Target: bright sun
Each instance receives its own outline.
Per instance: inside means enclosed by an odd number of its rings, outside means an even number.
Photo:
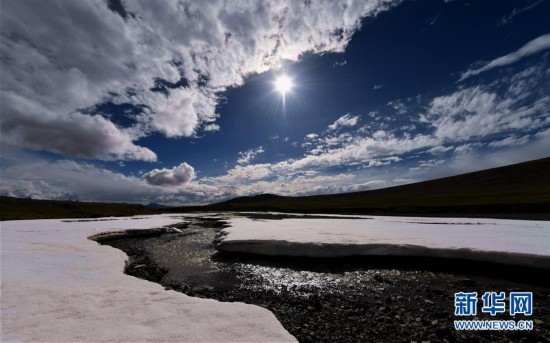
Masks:
[[[285,75],[281,75],[276,79],[275,84],[276,90],[283,94],[283,95],[290,91],[293,87],[293,84],[292,79]]]

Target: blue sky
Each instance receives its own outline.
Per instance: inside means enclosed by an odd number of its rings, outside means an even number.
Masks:
[[[217,2],[178,2],[166,0],[159,5],[146,1],[2,2],[1,21],[1,194],[21,197],[177,204],[207,203],[243,195],[263,193],[302,195],[368,190],[430,179],[550,156],[550,0],[527,1],[383,1],[282,1],[269,4],[253,1]],[[275,80],[284,73],[293,80],[293,88],[283,96],[275,88]]]

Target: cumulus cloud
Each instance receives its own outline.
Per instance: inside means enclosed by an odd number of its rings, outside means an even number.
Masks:
[[[544,92],[537,92],[546,81],[544,65],[536,65],[519,72],[503,77],[495,82],[456,90],[444,95],[425,100],[423,112],[413,124],[424,128],[412,133],[396,128],[391,129],[382,123],[370,122],[371,129],[341,132],[332,129],[306,135],[304,144],[305,152],[302,156],[270,163],[238,165],[222,176],[200,179],[201,182],[216,188],[223,194],[243,195],[267,192],[289,195],[302,195],[370,189],[400,183],[394,180],[401,178],[404,172],[411,173],[417,181],[433,175],[444,176],[473,169],[445,161],[462,160],[471,155],[480,156],[482,147],[500,147],[504,157],[514,153],[510,148],[523,144],[520,148],[528,146],[537,153],[525,153],[524,161],[545,155],[541,148],[550,135],[542,133],[549,124],[550,97]],[[380,176],[377,170],[397,170],[396,174]],[[531,135],[519,133],[538,129],[538,134]],[[445,158],[429,158],[433,155],[446,155]],[[499,165],[496,159],[487,167]],[[392,164],[392,169],[380,168]],[[510,139],[501,139],[505,135],[509,135]],[[333,171],[347,170],[341,173]],[[517,161],[519,155],[512,160]],[[530,136],[537,140],[531,141]]]
[[[359,117],[360,116],[353,116],[349,113],[344,115],[339,118],[332,124],[328,126],[329,130],[335,130],[339,128],[346,127],[350,127],[354,126],[358,123]]]
[[[254,149],[250,149],[246,151],[242,152],[239,152],[239,158],[237,159],[237,163],[241,165],[245,165],[250,163],[257,155],[262,153],[265,152],[265,151],[262,146],[259,147]]]
[[[435,136],[443,141],[461,141],[474,138],[487,137],[493,134],[510,131],[524,132],[541,128],[549,123],[550,95],[546,92],[540,92],[541,89],[546,89],[547,77],[544,72],[544,67],[540,65],[526,69],[511,76],[507,76],[490,85],[478,85],[458,90],[448,95],[440,96],[433,99],[428,108],[428,113],[423,117],[423,121],[432,125],[435,130]]]
[[[2,156],[0,195],[4,195],[20,197],[30,197],[36,199],[51,199],[114,202],[148,203],[152,202],[177,205],[186,204],[197,204],[226,198],[230,195],[225,193],[220,188],[192,180],[188,181],[181,186],[167,187],[160,187],[150,184],[143,178],[119,173],[91,163],[66,160],[50,161],[19,153],[14,156]],[[184,174],[187,168],[187,176],[192,173],[188,166],[183,168]],[[176,166],[171,172],[178,173]]]
[[[71,155],[75,157],[110,160],[110,159],[156,161],[156,153],[147,148],[136,145],[133,141],[135,137],[130,130],[125,130],[118,127],[110,121],[99,115],[85,115],[79,112],[70,113],[64,116],[58,116],[53,112],[37,103],[32,103],[29,99],[25,99],[13,92],[1,92],[0,98],[2,105],[2,116],[0,120],[2,131],[0,142],[9,146],[13,146],[39,150],[43,149],[66,155]]]
[[[144,174],[142,177],[148,184],[156,186],[179,186],[187,183],[192,180],[195,176],[195,172],[193,167],[188,164],[184,162],[179,165],[174,167],[170,169],[165,168],[161,169],[154,169]]]
[[[204,131],[216,131],[218,95],[229,87],[241,85],[247,75],[266,71],[284,59],[296,60],[305,52],[319,53],[343,51],[364,17],[374,15],[390,5],[391,1],[319,1],[309,2],[283,1],[268,5],[261,2],[231,2],[213,1],[204,6],[192,1],[165,1],[163,5],[138,0],[124,3],[123,10],[111,11],[104,2],[6,2],[0,12],[2,81],[0,87],[1,145],[54,151],[61,154],[93,159],[156,160],[154,152],[139,145],[140,139],[154,132],[170,137],[194,136]],[[216,177],[196,178],[194,168],[185,163],[170,169],[154,169],[141,177],[127,176],[87,163],[68,161],[23,163],[2,167],[2,194],[55,198],[81,197],[87,200],[179,202],[220,200],[231,196],[268,192],[292,195],[360,190],[395,184],[406,170],[393,164],[413,156],[421,161],[414,180],[426,179],[426,170],[442,172],[482,168],[475,158],[471,164],[441,164],[421,154],[446,154],[465,162],[468,156],[479,156],[479,146],[500,147],[490,163],[483,160],[483,168],[507,161],[547,156],[548,135],[540,132],[549,126],[550,96],[547,91],[548,69],[544,66],[531,68],[488,84],[460,88],[432,99],[422,99],[424,108],[419,122],[398,122],[403,131],[392,129],[385,121],[394,118],[372,110],[368,124],[355,132],[337,129],[356,127],[358,116],[344,115],[322,132],[307,134],[303,155],[281,161],[254,164],[254,158],[264,151],[261,147],[242,152],[235,167]],[[519,50],[470,71],[468,77],[502,65],[507,65],[547,47],[545,34]],[[124,126],[108,113],[100,113],[94,108],[105,102],[140,106],[141,111],[128,118],[132,123]],[[416,114],[402,102],[387,103],[397,112]],[[509,147],[524,143],[513,157]],[[402,132],[416,126],[415,132]],[[375,168],[391,164],[392,168]]]
[[[331,147],[322,141],[301,158],[284,161],[275,165],[275,168],[280,169],[299,170],[303,169],[328,168],[334,166],[373,166],[377,164],[374,162],[380,159],[390,158],[390,161],[397,155],[432,146],[436,141],[433,137],[426,135],[419,135],[407,138],[401,138],[387,132],[384,136],[372,137],[354,136],[349,142],[345,142],[337,147]],[[315,150],[322,149],[322,153],[316,154]]]
[[[393,185],[400,182],[392,181],[402,178],[401,174],[388,178],[377,178],[386,181],[378,185],[368,184],[380,166],[393,165],[393,169],[413,174],[415,180],[422,180],[434,175],[443,176],[479,169],[442,161],[464,160],[466,156],[481,156],[484,147],[500,147],[502,152],[499,156],[516,156],[511,161],[525,160],[544,156],[542,140],[548,141],[550,120],[550,96],[545,92],[540,92],[547,80],[544,64],[540,64],[503,77],[491,83],[458,89],[431,99],[424,100],[422,114],[412,115],[411,125],[422,128],[410,132],[396,127],[390,128],[382,122],[369,122],[369,128],[343,133],[333,130],[307,134],[303,146],[305,152],[302,156],[271,163],[249,164],[230,169],[227,174],[215,178],[203,179],[205,183],[225,189],[225,193],[240,195],[270,192],[289,195],[344,191],[352,189],[337,181],[331,181],[331,185],[324,185],[321,180],[338,175],[356,175],[346,180],[347,185],[362,185],[372,187]],[[523,149],[525,157],[515,154],[511,147],[517,149],[529,146],[533,152]],[[334,174],[334,169],[352,171],[353,173]],[[501,165],[496,158],[487,167]],[[297,185],[293,180],[299,180],[304,186]],[[438,155],[442,158],[433,159],[430,155]]]
[[[296,169],[285,168],[285,164],[292,164],[293,160],[289,160],[271,164],[252,164],[245,166],[237,166],[224,175],[216,177],[205,177],[189,181],[181,187],[159,187],[148,184],[145,179],[121,174],[91,164],[64,160],[51,162],[34,158],[15,161],[2,157],[2,179],[0,185],[0,194],[6,195],[47,199],[73,199],[78,200],[139,202],[144,203],[155,202],[173,205],[214,202],[237,196],[269,192],[285,195],[304,195],[358,191],[390,186],[405,182],[418,181],[457,174],[540,158],[547,157],[550,140],[550,128],[534,135],[532,140],[518,147],[505,146],[497,150],[484,151],[469,149],[469,153],[453,154],[442,164],[440,159],[420,160],[421,167],[408,170],[406,164],[387,168],[370,170],[366,173],[351,172],[337,173],[327,173],[318,168],[310,169],[299,169],[303,164],[299,163],[295,165]],[[385,159],[376,159],[370,158],[368,163],[375,165],[392,163],[401,159],[394,157]],[[406,180],[402,179],[405,174],[410,177]],[[34,171],[41,170],[40,176]],[[464,152],[465,146],[460,148]]]
[[[212,178],[205,178],[201,181],[223,190],[224,194],[230,194],[233,196],[241,196],[253,194],[268,193],[273,193],[290,196],[310,195],[319,194],[348,192],[379,188],[387,184],[386,180],[380,179],[368,178],[366,179],[350,173],[338,173],[319,175],[313,171],[303,171],[298,173],[289,171],[279,173],[271,169],[272,165],[266,164],[260,165],[253,165],[242,167],[238,166],[231,170],[228,175]],[[263,168],[265,173],[262,178],[257,178],[256,172]]]
[[[0,185],[0,194],[22,197],[30,197],[44,199],[63,199],[136,202],[146,203],[153,202],[177,205],[218,201],[236,196],[269,192],[287,195],[303,195],[357,191],[385,187],[412,181],[413,179],[404,180],[403,176],[407,171],[406,166],[398,166],[365,174],[357,173],[337,173],[328,174],[312,170],[293,170],[278,169],[277,164],[269,164],[237,166],[226,175],[213,178],[203,178],[186,183],[184,187],[160,187],[149,185],[144,179],[132,176],[127,176],[90,164],[64,160],[52,162],[34,158],[15,161],[2,157],[2,179]],[[550,129],[535,135],[531,141],[519,147],[505,147],[487,152],[473,150],[468,154],[456,154],[442,163],[434,159],[420,162],[427,168],[415,168],[408,175],[418,181],[510,164],[548,156],[548,147],[550,143]],[[40,176],[36,174],[35,170],[41,170]]]
[[[202,179],[202,181],[219,187],[226,187],[242,189],[243,185],[254,183],[261,181],[263,185],[274,184],[278,182],[287,183],[293,182],[298,177],[305,177],[310,178],[319,173],[325,173],[328,169],[336,167],[356,167],[367,168],[388,165],[402,160],[397,155],[431,146],[435,142],[432,137],[421,135],[411,138],[399,138],[390,133],[373,137],[364,137],[347,135],[347,139],[343,140],[337,147],[332,147],[331,137],[323,137],[317,141],[315,146],[311,148],[301,158],[289,159],[278,162],[270,163],[239,165],[229,170],[226,175]],[[297,187],[293,190],[301,189],[304,195],[311,188]]]
[[[536,38],[527,43],[518,50],[497,58],[489,62],[478,68],[468,70],[461,75],[460,82],[470,77],[495,68],[512,64],[526,57],[540,52],[545,50],[550,49],[550,33],[547,33]]]
[[[150,119],[153,127],[167,137],[175,137],[190,136],[194,135],[200,123],[212,120],[218,116],[215,113],[216,100],[213,94],[202,92],[196,88],[181,88],[170,91],[168,96],[155,103],[156,112],[150,114]],[[207,127],[211,130],[216,128],[215,124],[211,124]]]
[[[202,129],[206,132],[215,132],[220,130],[220,126],[217,124],[207,124],[209,125],[204,125],[206,126]]]
[[[218,176],[216,177],[204,178],[203,181],[213,181],[216,185],[221,186],[233,186],[246,183],[251,180],[259,180],[264,179],[272,175],[272,164],[266,163],[264,164],[256,164],[241,166],[243,165],[238,165],[231,169],[224,175]]]
[[[388,102],[387,105],[388,106],[392,107],[398,114],[403,114],[407,113],[408,108],[407,107],[405,104],[405,103],[398,99],[398,100]]]
[[[26,148],[48,150],[71,156],[99,159],[117,158],[143,160],[155,160],[154,152],[135,144],[139,139],[156,131],[168,137],[194,136],[202,128],[207,131],[216,131],[218,95],[229,87],[242,85],[245,76],[266,71],[285,60],[297,61],[304,52],[321,53],[343,51],[364,17],[376,15],[398,1],[376,0],[316,1],[312,2],[282,1],[277,3],[212,1],[205,6],[199,2],[168,0],[159,4],[144,0],[136,0],[109,7],[108,1],[66,1],[44,2],[11,1],[2,4],[0,23],[0,65],[2,72],[0,112],[1,116],[2,143]],[[132,123],[119,126],[117,121],[107,115],[102,117],[93,110],[101,103],[136,105],[141,113],[125,118]],[[58,132],[69,133],[61,140]]]
[[[53,162],[34,158],[9,159],[2,169],[2,181],[0,185],[0,194],[21,197],[30,197],[38,199],[62,199],[107,201],[111,202],[126,201],[140,202],[156,196],[158,193],[138,178],[121,174],[86,163],[78,163],[74,161],[62,160]]]

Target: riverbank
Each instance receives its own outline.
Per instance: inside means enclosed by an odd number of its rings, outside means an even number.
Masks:
[[[166,288],[193,296],[232,302],[236,301],[259,305],[270,310],[290,333],[302,342],[390,342],[433,341],[494,342],[523,341],[546,342],[550,336],[550,290],[542,277],[529,280],[526,276],[534,274],[526,268],[511,269],[506,266],[496,274],[489,272],[498,266],[455,260],[405,258],[359,258],[337,259],[277,258],[215,252],[213,243],[218,229],[226,225],[221,220],[214,218],[202,219],[194,218],[184,227],[179,228],[182,232],[150,237],[121,238],[104,242],[125,252],[129,257],[125,273],[162,284]],[[515,291],[534,291],[535,306],[533,317],[535,327],[533,331],[513,332],[475,332],[455,331],[452,325],[455,318],[453,304],[455,292]],[[480,314],[477,318],[494,318]],[[508,280],[501,279],[507,272]],[[501,319],[511,319],[503,314]]]
[[[86,238],[106,232],[126,231],[135,233],[146,232],[150,229],[177,224],[183,220],[179,215],[117,218],[105,218],[98,220],[35,220],[2,222],[0,233],[1,247],[0,251],[1,287],[2,291],[0,341],[5,342],[201,342],[255,342],[266,341],[295,342],[294,338],[283,328],[272,313],[262,308],[241,303],[223,303],[208,299],[201,299],[173,291],[167,291],[162,286],[123,274],[126,255],[119,250],[99,244]]]

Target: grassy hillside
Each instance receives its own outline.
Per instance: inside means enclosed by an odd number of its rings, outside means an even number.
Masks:
[[[10,197],[0,197],[0,220],[36,219],[59,218],[92,218],[108,216],[127,216],[151,213],[151,210],[142,205],[134,204],[108,203],[86,202],[64,201],[23,199]]]
[[[297,212],[357,213],[391,215],[436,215],[477,216],[515,218],[550,219],[550,158],[538,160],[418,183],[370,191],[305,197],[285,197],[266,194],[249,197],[243,197],[216,204],[206,206],[202,209],[221,210],[259,211],[263,210]]]

